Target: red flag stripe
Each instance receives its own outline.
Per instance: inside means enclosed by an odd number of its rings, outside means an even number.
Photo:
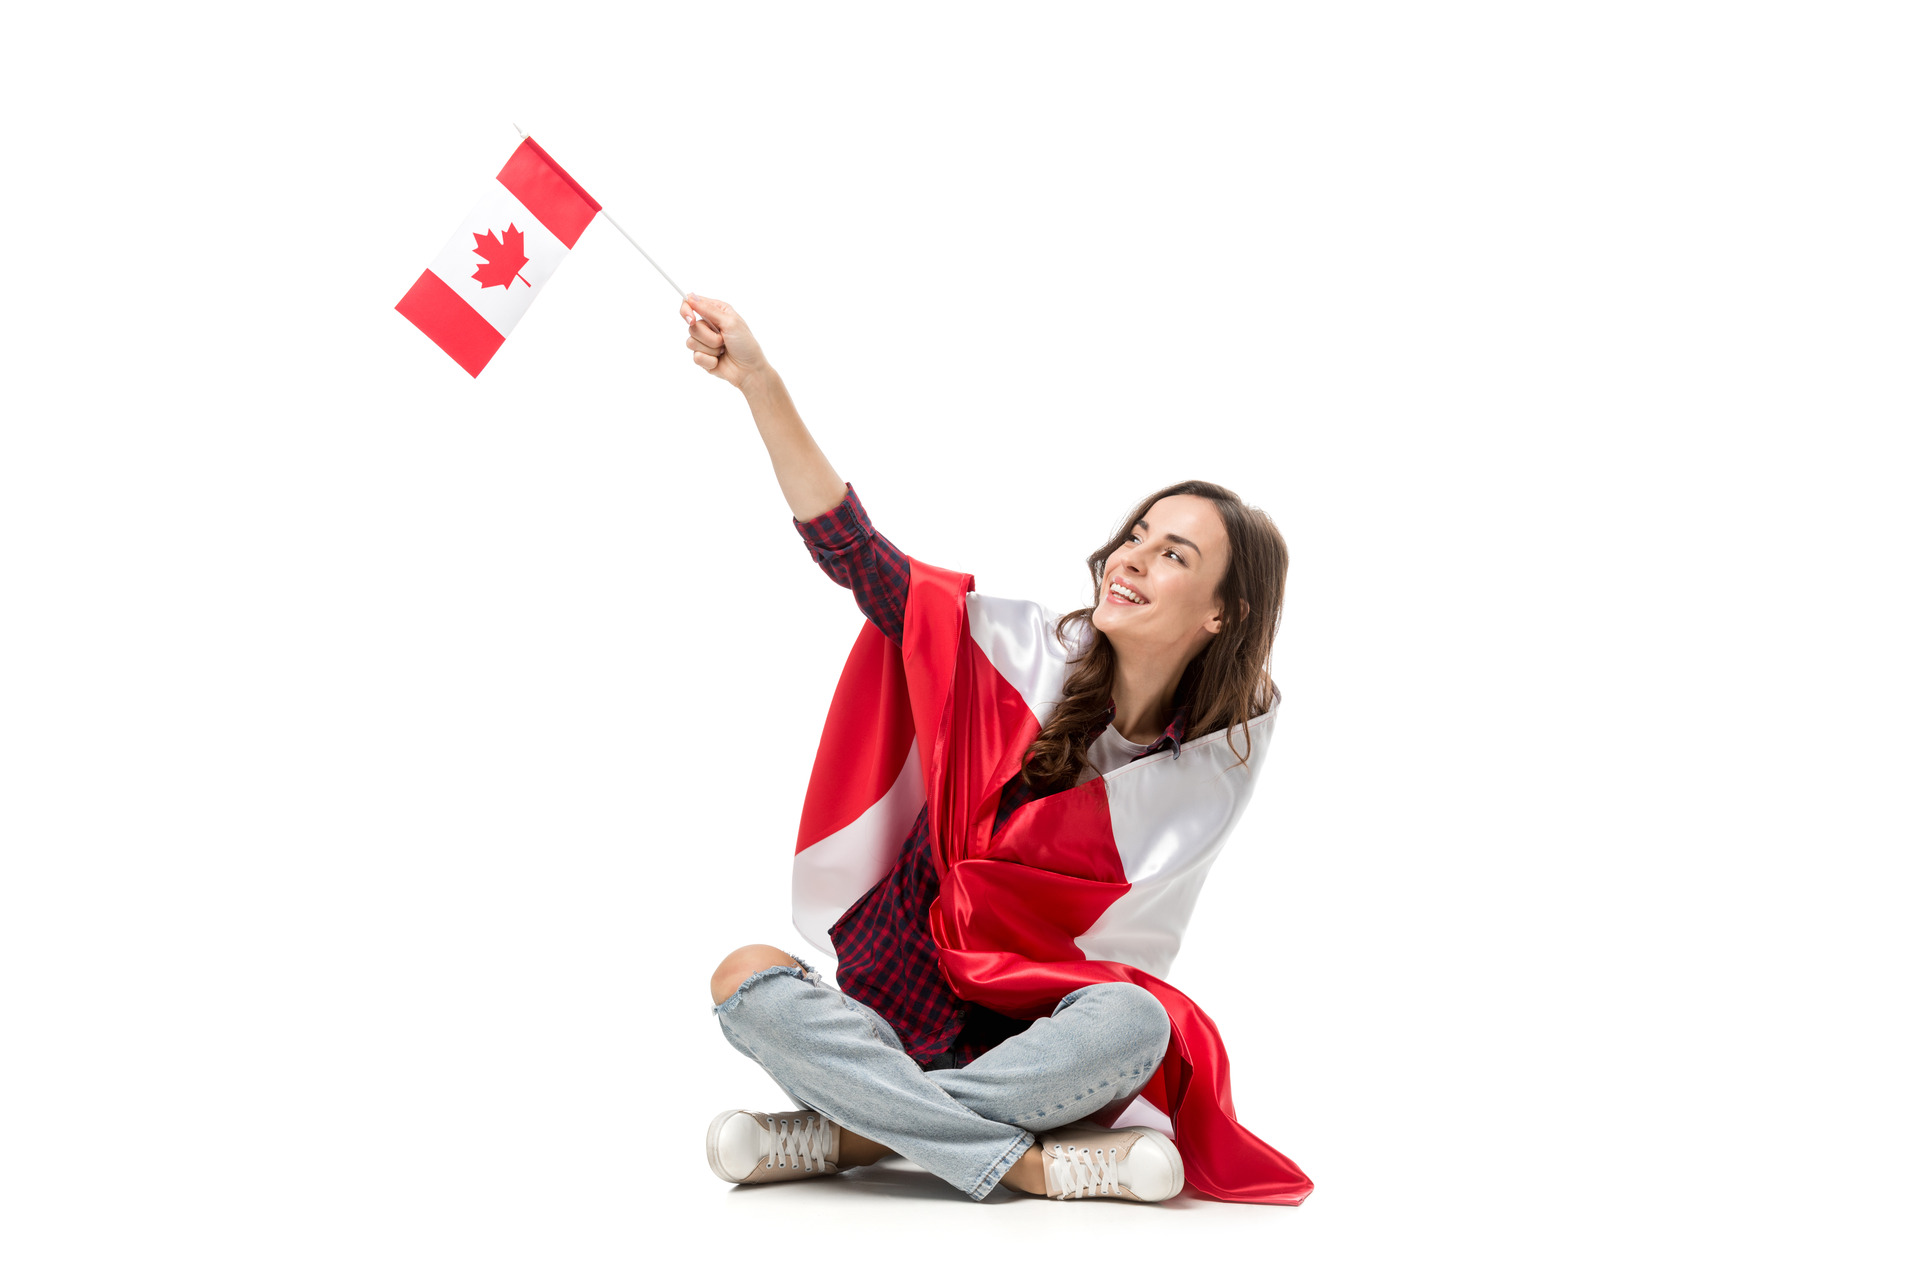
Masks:
[[[796,848],[799,853],[849,825],[886,796],[899,777],[913,743],[913,722],[898,648],[870,623],[865,625],[844,668],[829,711],[805,801]]]
[[[568,248],[572,248],[601,205],[529,137],[515,151],[498,175],[498,180]]]
[[[504,336],[484,319],[433,272],[425,270],[395,308],[413,323],[472,376],[476,378],[505,340]]]

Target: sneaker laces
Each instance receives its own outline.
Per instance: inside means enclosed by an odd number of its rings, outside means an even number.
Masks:
[[[810,1172],[824,1172],[829,1148],[828,1120],[816,1113],[801,1113],[797,1115],[768,1117],[770,1144],[769,1163],[775,1167],[798,1167]]]
[[[1044,1151],[1049,1195],[1059,1199],[1118,1195],[1119,1149],[1056,1144]]]

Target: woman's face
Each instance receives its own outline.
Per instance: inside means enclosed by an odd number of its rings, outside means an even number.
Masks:
[[[1100,596],[1092,617],[1093,624],[1124,652],[1159,654],[1183,667],[1221,630],[1222,618],[1217,595],[1226,570],[1230,546],[1224,526],[1212,501],[1191,495],[1174,495],[1157,501],[1105,563]]]

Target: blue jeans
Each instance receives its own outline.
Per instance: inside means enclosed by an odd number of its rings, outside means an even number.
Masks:
[[[893,1028],[871,1009],[823,983],[817,971],[799,962],[754,973],[714,1012],[729,1043],[760,1064],[798,1107],[814,1110],[841,1126],[906,1157],[978,1201],[986,1196],[1041,1132],[1093,1116],[1109,1122],[1144,1086],[1164,1057],[1171,1023],[1153,995],[1129,983],[1097,984],[1070,992],[1048,1016],[960,1068],[924,1071],[905,1053]]]

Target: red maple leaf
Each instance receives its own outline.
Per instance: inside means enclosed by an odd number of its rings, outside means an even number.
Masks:
[[[524,235],[511,222],[503,237],[499,233],[491,232],[486,236],[475,232],[476,247],[473,252],[487,264],[474,271],[473,278],[480,282],[483,288],[497,286],[510,289],[511,283],[517,278],[531,286],[519,272],[530,260],[524,253]]]

